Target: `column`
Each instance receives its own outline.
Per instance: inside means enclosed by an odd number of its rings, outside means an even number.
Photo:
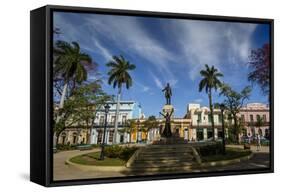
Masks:
[[[218,137],[218,129],[216,128],[213,130],[215,131],[214,136],[216,140]]]
[[[207,140],[207,128],[203,128],[203,140]]]
[[[188,129],[186,129],[188,128],[184,129],[184,140],[188,140]]]

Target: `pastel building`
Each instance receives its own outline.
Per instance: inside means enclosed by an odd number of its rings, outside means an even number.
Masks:
[[[198,104],[197,104],[192,103],[188,105],[187,112],[187,117],[188,115],[190,119],[191,117],[191,125],[189,131],[189,140],[195,141],[199,141],[211,139],[213,138],[213,131],[211,121],[211,116],[210,109],[206,107],[202,107]],[[220,138],[222,138],[222,127],[221,129],[222,120],[221,111],[218,109],[214,109],[213,113],[214,117],[214,123],[215,131],[214,135],[215,139]],[[226,132],[226,136],[227,138],[227,134]]]
[[[125,131],[127,125],[127,121],[131,119],[137,119],[144,118],[144,115],[140,104],[134,101],[120,101],[120,106],[119,111],[118,122],[117,143],[126,143],[130,141],[130,134]],[[96,117],[94,121],[94,125],[91,132],[91,143],[94,144],[98,144],[102,143],[103,136],[104,130],[105,117],[105,113],[103,108],[101,108],[101,109],[97,111]],[[114,130],[114,126],[116,118],[116,109],[117,103],[115,102],[109,102],[110,108],[109,112],[107,116],[107,124],[106,137],[105,135],[106,140],[105,143],[110,144],[114,143],[113,142]]]
[[[270,132],[269,126],[270,124],[270,113],[269,106],[265,104],[259,103],[249,103],[240,110],[239,116],[242,122],[245,127],[244,135],[248,135],[253,136],[257,134],[259,134],[264,137],[269,138]]]

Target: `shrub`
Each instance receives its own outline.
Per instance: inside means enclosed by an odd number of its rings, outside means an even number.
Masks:
[[[106,146],[104,150],[105,154],[105,156],[109,157],[110,158],[119,158],[126,161],[130,158],[137,149],[136,147],[122,147],[117,145],[114,145],[110,146]]]
[[[198,152],[200,155],[201,156],[207,156],[221,154],[222,152],[222,147],[223,147],[221,142],[217,142],[215,143],[211,143],[207,145],[203,146],[200,146],[196,148]]]
[[[120,158],[127,161],[128,159],[129,161],[129,159],[137,149],[136,147],[124,147],[121,154],[120,153]]]
[[[111,146],[106,146],[104,150],[105,156],[109,157],[110,158],[116,158],[120,157],[120,155],[122,151],[122,147],[121,147],[117,145],[113,145]]]
[[[74,150],[76,146],[77,145],[69,145],[57,144],[56,146],[57,150],[63,151],[68,150]]]

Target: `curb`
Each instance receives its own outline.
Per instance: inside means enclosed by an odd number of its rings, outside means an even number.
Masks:
[[[143,151],[144,147],[139,148],[136,152],[135,150],[135,152],[130,158],[127,162],[125,166],[127,167],[131,167],[131,166],[135,159],[137,159],[141,151]]]
[[[252,151],[250,155],[249,153],[249,155],[234,159],[227,160],[217,161],[202,163],[198,165],[195,165],[191,168],[201,168],[210,167],[217,166],[221,166],[237,163],[247,160],[251,159],[253,157],[253,153]]]
[[[77,168],[84,171],[112,171],[119,172],[127,170],[128,169],[124,166],[103,166],[87,165],[83,165],[76,163],[71,162],[70,160],[71,158],[68,159],[64,162],[69,166]]]
[[[201,158],[200,157],[200,156],[195,148],[191,146],[191,148],[193,152],[193,154],[198,164],[201,164],[202,162]]]

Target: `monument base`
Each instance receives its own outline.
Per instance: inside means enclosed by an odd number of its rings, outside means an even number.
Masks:
[[[188,142],[189,141],[182,139],[184,138],[177,137],[171,136],[173,137],[161,137],[159,141],[152,142],[154,143],[152,144],[158,144],[156,145],[161,144],[187,144]]]
[[[162,110],[164,114],[169,113],[169,114],[173,112],[171,111],[174,111],[174,109],[173,105],[164,105],[162,109]],[[175,117],[174,116],[174,114],[172,114],[171,118]]]

